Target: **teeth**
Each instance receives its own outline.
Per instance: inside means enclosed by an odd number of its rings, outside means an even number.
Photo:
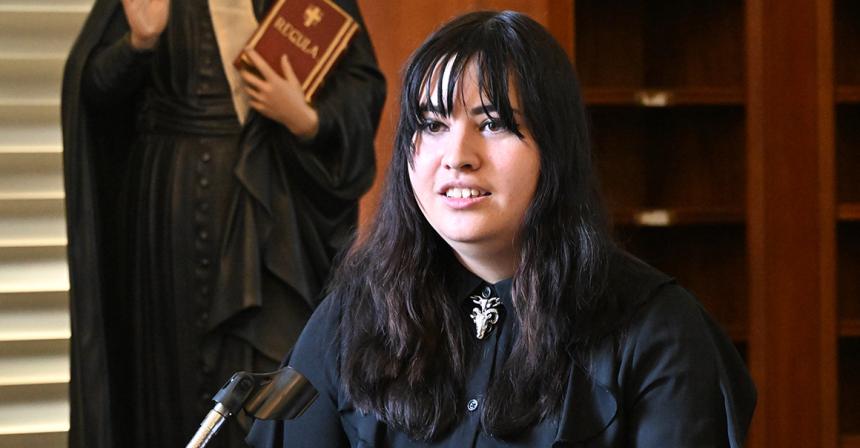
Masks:
[[[464,198],[477,197],[481,196],[481,192],[477,189],[461,188],[452,188],[446,191],[446,197],[453,198]]]

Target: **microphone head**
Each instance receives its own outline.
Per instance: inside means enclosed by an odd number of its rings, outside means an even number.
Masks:
[[[242,408],[243,404],[258,386],[258,381],[254,374],[246,372],[237,372],[232,375],[230,379],[216,394],[212,399],[214,402],[221,404],[227,415],[232,415]]]

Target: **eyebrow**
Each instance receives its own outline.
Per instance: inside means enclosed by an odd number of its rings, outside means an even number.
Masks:
[[[498,112],[497,108],[491,104],[479,106],[473,108],[469,111],[470,115],[474,116],[479,115],[491,113]]]

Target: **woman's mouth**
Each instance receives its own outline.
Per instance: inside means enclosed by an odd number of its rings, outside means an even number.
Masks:
[[[478,189],[470,188],[462,188],[454,187],[446,190],[444,194],[448,198],[464,198],[466,199],[471,198],[475,198],[489,195],[489,193]]]

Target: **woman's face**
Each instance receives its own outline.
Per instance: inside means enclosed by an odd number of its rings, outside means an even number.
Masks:
[[[540,170],[539,151],[520,112],[517,92],[512,88],[509,95],[522,138],[505,128],[488,98],[483,101],[477,83],[477,67],[471,62],[458,82],[460,89],[455,91],[453,112],[448,118],[433,111],[441,99],[432,96],[423,115],[425,123],[416,133],[413,165],[409,172],[412,188],[425,217],[436,231],[455,251],[462,261],[488,261],[514,266],[517,253],[518,233],[535,192]]]

